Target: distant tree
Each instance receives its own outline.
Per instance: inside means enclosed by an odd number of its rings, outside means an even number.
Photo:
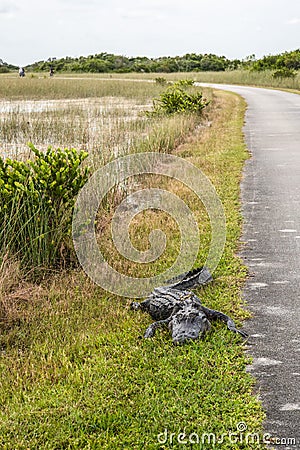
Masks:
[[[207,54],[209,55],[204,55],[202,59],[199,61],[198,70],[203,71],[224,71],[226,67],[226,65],[225,61],[221,58],[216,56],[217,55]]]
[[[0,73],[9,73],[9,72],[17,70],[18,68],[17,66],[10,64],[9,64],[5,62],[1,59],[0,60]]]
[[[296,74],[293,70],[286,67],[279,69],[273,73],[273,78],[277,79],[286,78],[295,78]]]
[[[248,56],[243,60],[236,59],[230,60],[224,56],[220,56],[213,54],[205,54],[187,53],[182,56],[166,56],[155,58],[149,58],[144,56],[130,57],[103,52],[97,54],[73,58],[69,56],[58,59],[52,57],[47,61],[40,61],[25,67],[26,71],[48,71],[50,60],[55,72],[84,72],[103,73],[112,72],[121,73],[134,72],[157,73],[162,72],[166,73],[179,72],[204,71],[218,71],[242,69],[261,71],[266,70],[275,70],[285,68],[292,70],[300,70],[300,49],[276,55],[267,55],[259,59],[253,54]],[[15,66],[10,66],[2,61],[1,68],[6,67],[10,70],[16,70]]]

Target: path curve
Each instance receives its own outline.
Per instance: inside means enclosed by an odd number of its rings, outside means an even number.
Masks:
[[[243,292],[247,302],[255,317],[244,325],[250,336],[249,350],[254,359],[253,364],[248,368],[258,380],[259,394],[267,413],[265,427],[266,431],[282,440],[283,444],[280,448],[300,448],[300,261],[300,95],[270,89],[225,85],[208,85],[213,87],[234,92],[244,97],[248,105],[244,130],[247,145],[253,157],[246,163],[242,185],[242,198],[244,222],[243,240],[245,244],[242,255],[251,275]],[[296,446],[285,443],[287,438],[294,438],[297,442]]]

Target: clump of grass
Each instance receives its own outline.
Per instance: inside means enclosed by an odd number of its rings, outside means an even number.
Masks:
[[[163,86],[166,86],[168,83],[166,79],[167,78],[161,77],[156,77],[158,78],[154,78],[156,79],[154,80],[156,84]]]
[[[143,138],[137,138],[135,144],[134,142],[135,151],[142,151],[163,152],[167,153],[171,151],[186,140],[187,136],[199,125],[199,116],[192,114],[184,114],[176,116],[162,117],[159,122],[154,120],[150,132]]]

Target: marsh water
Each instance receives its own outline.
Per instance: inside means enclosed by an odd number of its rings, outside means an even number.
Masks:
[[[129,146],[134,134],[144,121],[144,111],[150,107],[149,103],[138,103],[131,99],[119,97],[103,97],[97,98],[46,100],[0,100],[0,153],[2,157],[24,158],[28,157],[28,142],[32,142],[38,149],[45,150],[48,146],[59,147],[74,147],[83,148],[89,152],[106,153],[111,152],[115,155],[123,152],[123,148]]]

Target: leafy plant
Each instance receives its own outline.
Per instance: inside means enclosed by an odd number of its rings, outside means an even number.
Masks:
[[[158,99],[154,99],[153,104],[153,112],[149,114],[154,114],[154,115],[163,113],[168,114],[187,112],[200,113],[206,107],[209,102],[203,98],[202,92],[198,91],[194,92],[190,92],[186,89],[194,83],[193,80],[180,80],[163,92]]]
[[[181,87],[186,87],[193,86],[195,82],[193,81],[195,80],[189,79],[182,79],[180,80],[175,83],[174,82],[174,86]]]
[[[26,267],[54,266],[68,263],[71,259],[72,251],[70,240],[72,211],[77,194],[88,178],[89,167],[82,169],[80,165],[88,155],[86,152],[73,149],[55,150],[50,147],[45,153],[39,151],[33,145],[28,144],[34,155],[34,159],[26,162],[8,159],[4,161],[0,156],[0,218],[2,225],[2,230],[0,234],[0,256],[7,254],[16,255]]]

